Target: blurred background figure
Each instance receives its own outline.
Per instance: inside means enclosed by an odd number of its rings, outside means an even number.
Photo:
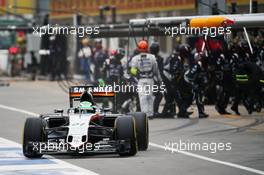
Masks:
[[[50,80],[52,81],[56,80],[60,80],[62,79],[62,75],[64,76],[63,78],[67,79],[68,65],[68,63],[66,57],[66,47],[67,45],[65,36],[60,34],[55,34],[57,35],[50,35],[49,40],[49,53],[48,58],[49,56],[48,68],[48,72],[50,76]]]
[[[106,79],[107,84],[120,84],[124,73],[123,68],[121,61],[121,60],[125,55],[125,51],[123,48],[120,48],[112,50],[110,55],[109,58],[106,59],[103,66],[103,70],[104,76]]]
[[[89,40],[86,38],[82,40],[82,46],[78,53],[78,56],[80,60],[80,68],[82,73],[84,74],[85,78],[86,81],[89,82],[91,81],[91,63],[93,55],[92,48],[89,44]]]
[[[32,51],[30,52],[31,56],[31,63],[30,67],[31,71],[31,80],[34,80],[32,81],[36,80],[36,78],[39,66],[37,60],[37,59],[34,52]]]
[[[94,62],[95,66],[94,75],[94,79],[96,80],[100,78],[105,78],[103,77],[103,73],[102,71],[103,65],[108,56],[107,55],[107,54],[103,48],[102,44],[102,40],[101,39],[97,39],[95,40],[94,57]]]
[[[25,32],[17,32],[17,38],[16,38],[18,49],[19,47],[19,53],[18,57],[19,56],[21,60],[21,70],[24,70],[25,68],[25,54],[27,53],[26,42],[26,36]]]
[[[9,60],[10,74],[13,78],[13,76],[17,76],[20,75],[20,72],[22,68],[22,61],[20,56],[19,58],[19,49],[17,45],[14,45],[9,48]]]
[[[159,54],[160,50],[160,47],[158,43],[156,42],[155,42],[150,45],[150,49],[149,49],[151,54],[153,54],[156,58],[156,62],[157,60],[158,67],[161,77],[163,83],[165,78],[163,73],[164,65],[164,61],[163,57]],[[161,101],[163,97],[163,95],[159,88],[159,90],[158,91],[154,93],[155,98],[154,101],[154,117],[159,117],[162,115],[159,113],[159,109]],[[160,84],[157,82],[153,82],[159,87],[160,87]]]
[[[57,70],[59,65],[57,65],[57,48],[58,50],[57,44],[56,35],[51,35],[49,38],[50,42],[49,49],[50,50],[48,66],[48,72],[50,76],[50,80],[53,81],[55,80],[57,74]]]

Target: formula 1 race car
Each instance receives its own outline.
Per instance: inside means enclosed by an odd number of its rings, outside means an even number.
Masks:
[[[24,126],[23,143],[23,155],[29,158],[39,158],[44,154],[71,154],[94,153],[117,153],[121,156],[134,156],[138,150],[147,150],[149,142],[149,136],[148,119],[145,113],[138,112],[123,114],[113,114],[109,108],[98,107],[95,99],[100,99],[100,97],[114,98],[116,94],[105,87],[81,86],[74,86],[69,88],[70,106],[66,114],[61,110],[55,110],[54,114],[43,114],[38,118],[27,118]],[[76,102],[80,105],[73,107]]]

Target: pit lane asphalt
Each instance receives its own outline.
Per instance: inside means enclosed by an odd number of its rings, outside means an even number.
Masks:
[[[178,143],[181,140],[187,142],[197,142],[201,143],[205,142],[210,143],[214,142],[218,143],[223,142],[223,143],[232,142],[232,147],[231,151],[222,151],[215,153],[211,153],[207,151],[190,151],[191,153],[226,162],[247,167],[258,170],[264,171],[264,126],[263,122],[264,120],[263,113],[251,115],[253,116],[244,115],[240,117],[235,115],[225,116],[219,116],[215,111],[212,106],[207,106],[206,108],[211,117],[207,119],[199,119],[195,118],[196,112],[196,108],[194,107],[195,112],[192,119],[156,119],[150,121],[150,142],[163,146],[165,143],[172,142]],[[121,174],[149,174],[166,175],[174,174],[217,175],[224,174],[228,175],[255,174],[255,173],[242,169],[205,160],[179,153],[172,153],[161,148],[150,146],[148,151],[144,152],[140,152],[134,157],[121,158],[117,155],[74,156],[56,156],[54,157],[100,174]],[[58,108],[66,109],[69,105],[68,100],[68,95],[59,88],[56,82],[37,81],[39,82],[12,82],[9,87],[0,87],[0,104],[37,113],[48,113],[53,112],[53,109]],[[16,142],[21,143],[22,130],[25,119],[30,116],[25,114],[0,108],[0,137],[2,137]],[[247,114],[242,108],[241,113]]]

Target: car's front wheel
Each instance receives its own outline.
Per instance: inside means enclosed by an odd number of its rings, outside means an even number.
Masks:
[[[126,152],[120,151],[119,154],[121,156],[134,156],[137,152],[138,149],[137,146],[136,130],[135,121],[133,117],[131,116],[126,116],[122,117],[118,117],[115,122],[116,135],[116,139],[119,140],[129,140],[130,144],[130,148],[128,152]]]
[[[42,154],[40,154],[38,149],[40,148],[39,145],[43,140],[43,127],[41,118],[28,118],[25,123],[24,127],[23,140],[23,153],[25,157],[32,158],[41,158],[42,156]],[[34,148],[33,144],[33,142],[36,146]],[[30,143],[32,144],[29,144]]]
[[[138,146],[139,150],[144,151],[148,149],[149,141],[149,130],[148,119],[145,113],[141,112],[133,112],[128,114],[131,115],[135,118],[136,126],[137,136]]]

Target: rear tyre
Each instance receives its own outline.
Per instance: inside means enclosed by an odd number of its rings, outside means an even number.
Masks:
[[[41,118],[28,118],[25,123],[24,127],[23,140],[23,153],[25,157],[32,158],[41,158],[43,154],[38,153],[36,149],[36,148],[33,147],[33,145],[29,145],[29,142],[33,142],[38,143],[38,149],[39,147],[39,143],[43,141],[43,127]]]
[[[137,136],[138,146],[139,150],[144,151],[148,149],[149,141],[149,130],[148,119],[145,113],[139,112],[128,113],[130,114],[128,115],[132,115],[135,119],[136,125]]]
[[[115,122],[116,134],[116,139],[119,140],[129,140],[130,142],[130,148],[129,152],[124,152],[120,151],[119,154],[121,156],[134,156],[137,152],[138,150],[137,145],[136,130],[135,121],[133,117],[131,116],[127,116],[123,117],[118,117]]]

